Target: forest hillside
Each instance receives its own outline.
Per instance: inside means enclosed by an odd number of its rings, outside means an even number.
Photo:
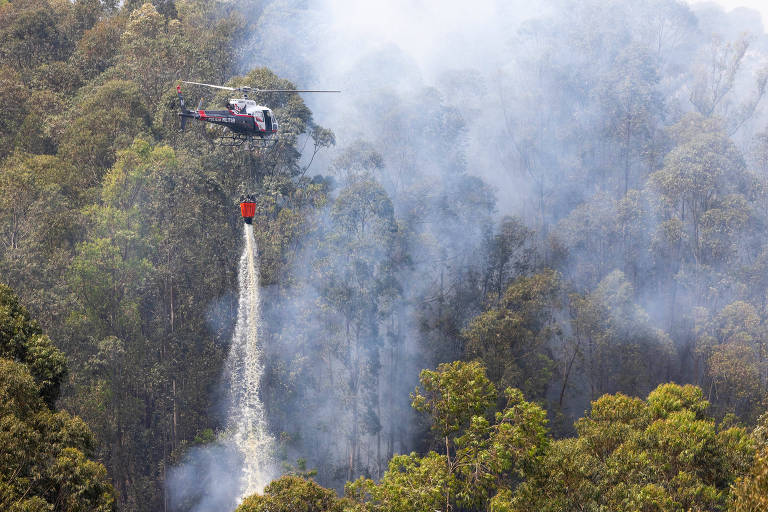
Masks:
[[[536,6],[498,0],[470,7],[446,2],[361,6],[354,2],[318,0],[105,0],[0,0],[0,510],[25,511],[354,511],[358,512],[646,510],[768,511],[768,38],[756,12],[673,0],[552,0]],[[257,250],[259,380],[251,390],[271,446],[256,453],[269,478],[253,495],[239,485],[248,455],[228,453],[236,330],[242,302],[241,253],[250,242]],[[178,84],[189,108],[221,110],[238,93],[181,82],[263,89],[343,89],[339,95],[252,92],[250,98],[272,109],[280,127],[276,145],[251,151],[217,145],[219,131],[192,118],[180,131]],[[253,240],[244,228],[238,197],[254,194]]]

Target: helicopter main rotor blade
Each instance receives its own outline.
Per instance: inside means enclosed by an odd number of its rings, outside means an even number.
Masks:
[[[219,89],[249,93],[253,92],[254,93],[339,93],[342,91],[336,90],[307,90],[285,89],[260,89],[247,86],[237,87],[229,87],[190,81],[181,81],[184,83],[205,86]]]
[[[214,88],[222,89],[232,91],[237,91],[241,89],[237,88],[229,87],[209,84],[196,82],[188,81],[182,81],[182,83],[183,83],[206,86]]]
[[[273,90],[253,89],[252,92],[267,93],[340,93],[340,90]]]

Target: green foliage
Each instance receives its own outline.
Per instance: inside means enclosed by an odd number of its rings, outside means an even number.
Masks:
[[[715,240],[703,238],[717,229],[712,224],[722,223],[728,230],[720,236],[726,235],[735,236],[745,220],[743,210],[745,205],[736,194],[745,193],[748,180],[743,157],[715,120],[689,115],[671,129],[678,143],[664,159],[664,167],[650,176],[650,183],[661,194],[666,206],[675,217],[686,219],[694,257],[700,262],[715,261],[711,252],[704,254],[704,244],[715,245]],[[721,240],[719,244],[732,243],[728,240]],[[727,208],[723,213],[721,206]],[[722,256],[716,252],[713,256]],[[682,215],[685,210],[689,215]]]
[[[472,418],[471,424],[464,434],[456,439],[456,456],[452,462],[459,477],[458,488],[455,492],[457,501],[463,506],[474,509],[483,509],[496,493],[538,470],[539,465],[548,445],[546,412],[538,405],[524,400],[522,391],[508,387],[505,391],[506,403],[503,409],[495,414],[495,423],[489,424],[485,418],[476,416]]]
[[[442,438],[451,437],[468,426],[471,418],[485,413],[496,400],[496,387],[486,378],[485,370],[481,363],[476,361],[466,363],[461,361],[450,363],[442,363],[436,371],[423,370],[420,375],[421,389],[417,388],[411,395],[412,406],[418,411],[430,414],[432,429]]]
[[[728,510],[732,512],[757,512],[768,508],[768,413],[761,417],[756,428],[752,433],[758,447],[753,461],[748,473],[737,479],[732,489],[732,501]]]
[[[718,389],[718,394],[724,398],[723,403],[716,408],[724,413],[731,412],[754,421],[768,403],[768,389],[763,377],[768,369],[766,365],[766,356],[768,348],[764,340],[766,326],[754,306],[744,301],[736,301],[726,306],[712,318],[707,318],[702,314],[698,322],[696,347],[697,355],[704,360],[710,382]]]
[[[3,79],[0,79],[0,107],[5,114],[0,121],[0,158],[8,155],[15,145],[18,132],[27,115],[26,103],[30,95],[29,90],[23,82],[21,73],[11,67],[1,67]]]
[[[232,56],[234,52],[233,39],[243,27],[238,18],[217,20],[211,25],[209,19],[203,20],[191,18],[169,19],[151,3],[147,2],[130,13],[121,34],[114,72],[119,77],[142,84],[141,92],[146,108],[152,110],[156,108],[165,90],[175,81],[183,77],[220,82],[232,74],[233,68]]]
[[[40,390],[40,395],[48,406],[52,408],[58,397],[61,384],[67,372],[66,362],[63,354],[53,344],[48,336],[44,335],[36,322],[31,319],[29,313],[19,302],[18,298],[7,286],[0,284],[0,357],[17,361],[25,364]]]
[[[52,247],[67,246],[76,227],[75,213],[68,210],[72,207],[73,198],[77,193],[76,181],[73,179],[74,169],[56,157],[16,153],[3,162],[0,178],[0,217],[2,223],[0,248],[7,259],[15,260],[26,259],[28,255]]]
[[[72,58],[84,79],[90,79],[107,70],[115,61],[119,48],[119,43],[126,21],[126,17],[118,16],[116,17],[106,17],[84,32],[83,36],[78,41]]]
[[[546,270],[532,276],[519,278],[508,286],[498,308],[491,309],[472,319],[464,334],[467,339],[467,357],[481,359],[489,370],[489,378],[501,387],[512,386],[521,388],[527,395],[538,398],[543,397],[552,374],[552,361],[549,351],[550,342],[561,334],[561,327],[556,318],[556,311],[562,307],[562,291],[559,273],[551,270]]]
[[[0,6],[0,37],[4,42],[0,55],[0,59],[5,64],[21,69],[27,70],[48,61],[64,59],[70,49],[71,43],[63,29],[58,23],[60,18],[50,3],[29,0],[10,3]]]
[[[566,341],[573,347],[566,351],[575,360],[578,356],[581,360],[580,371],[584,372],[589,384],[591,396],[595,398],[606,392],[622,391],[627,393],[648,392],[665,379],[673,352],[672,344],[667,334],[654,327],[645,310],[634,302],[634,288],[621,271],[614,271],[605,277],[592,292],[581,296],[574,293],[569,299],[574,337]]]
[[[553,442],[536,475],[519,487],[512,501],[519,510],[560,510],[580,507],[588,509],[635,510],[726,510],[730,485],[747,469],[754,453],[754,443],[743,428],[719,428],[715,421],[705,416],[707,405],[699,388],[666,384],[653,391],[646,401],[621,395],[606,395],[593,402],[591,413],[576,423],[578,437]]]
[[[768,509],[768,450],[763,449],[756,454],[752,467],[747,475],[737,480],[734,486],[733,493],[734,500],[728,510],[734,512],[756,512]]]
[[[39,394],[39,390],[28,370],[22,365],[0,357],[0,397],[2,401],[0,412],[0,502],[5,510],[44,510],[73,512],[85,509],[102,512],[112,512],[114,504],[113,490],[108,481],[104,466],[85,458],[91,447],[91,433],[82,421],[63,412],[53,413],[46,408]]]
[[[58,395],[60,385],[66,371],[64,356],[41,331],[8,287],[0,284],[0,504],[4,510],[44,510],[68,512],[87,510],[110,512],[114,506],[114,496],[104,466],[88,459],[93,449],[92,434],[83,421],[64,412],[53,412],[53,405]]]
[[[496,493],[504,494],[510,485],[536,471],[548,445],[546,412],[538,405],[525,401],[519,389],[507,388],[504,393],[506,401],[502,410],[496,412],[492,422],[483,414],[495,403],[495,388],[485,375],[483,367],[477,362],[458,362],[440,365],[436,371],[423,370],[420,377],[421,387],[412,394],[413,408],[430,413],[433,429],[445,438],[445,451],[442,455],[432,451],[422,457],[414,453],[392,457],[386,472],[378,483],[364,477],[346,485],[346,495],[366,511],[392,511],[404,512],[458,508],[464,510],[484,510],[491,503],[497,502]]]
[[[111,80],[97,87],[73,107],[82,114],[76,116],[73,122],[67,124],[62,132],[59,145],[59,153],[78,167],[81,174],[82,186],[90,186],[97,185],[105,169],[112,165],[117,151],[130,145],[137,134],[147,129],[149,124],[149,114],[141,98],[140,88],[133,82],[118,80]]]
[[[454,494],[457,485],[456,476],[450,473],[446,457],[432,451],[422,457],[414,453],[396,456],[391,459],[387,470],[380,482],[376,483],[369,479],[361,478],[346,485],[345,492],[347,497],[365,505],[362,510],[368,511],[417,512],[428,510],[441,510],[446,503],[446,495]]]
[[[295,466],[290,464],[284,464],[284,474],[294,476],[300,477],[305,479],[310,478],[317,476],[318,471],[315,469],[307,469],[307,461],[303,458],[299,458],[297,461]]]
[[[267,485],[262,495],[253,495],[245,498],[235,512],[340,512],[344,510],[343,501],[338,498],[333,490],[323,488],[310,479],[306,479],[295,476],[283,476]]]
[[[99,452],[115,471],[157,475],[163,470],[159,460],[211,424],[204,421],[186,423],[186,415],[201,419],[211,397],[192,388],[209,386],[209,380],[183,381],[184,368],[217,378],[217,366],[186,367],[206,359],[220,362],[224,354],[205,329],[205,300],[196,297],[207,294],[206,286],[213,288],[227,286],[222,277],[232,276],[220,248],[230,228],[221,192],[215,183],[199,179],[199,170],[193,162],[181,161],[172,149],[137,139],[126,149],[118,152],[116,164],[105,173],[100,190],[100,202],[85,211],[90,236],[78,245],[66,278],[77,299],[66,324],[79,335],[74,340],[83,359],[74,385],[80,398],[73,403],[104,440]],[[160,479],[156,475],[121,490],[121,499],[135,504],[159,491],[151,491]],[[211,273],[194,263],[199,256],[223,267]],[[159,423],[166,426],[167,437],[145,442]],[[139,378],[147,384],[139,391],[129,385]],[[207,354],[201,359],[180,357],[189,352]],[[189,243],[187,237],[210,242],[201,246]],[[127,447],[122,441],[127,431],[130,441]],[[179,401],[189,404],[181,411]]]

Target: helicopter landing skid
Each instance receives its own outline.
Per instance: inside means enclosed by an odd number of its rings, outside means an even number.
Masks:
[[[220,146],[225,147],[234,147],[250,151],[262,149],[267,149],[272,147],[276,144],[278,140],[276,136],[267,138],[256,137],[240,134],[233,134],[231,135],[224,135],[217,137],[215,143]]]

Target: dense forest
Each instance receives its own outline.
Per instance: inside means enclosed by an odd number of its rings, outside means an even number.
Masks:
[[[382,41],[354,3],[317,0],[105,0],[0,0],[0,509],[12,511],[395,511],[768,511],[768,238],[768,38],[755,12],[670,0],[553,0],[539,9],[500,0],[466,11],[447,2],[399,13],[397,3],[370,11],[382,26],[396,19],[420,35]],[[274,478],[261,492],[238,501],[239,463],[220,450],[226,414],[226,363],[237,315],[238,259],[244,245],[237,197],[254,192],[263,315],[261,329],[265,371],[259,391],[274,444]],[[342,94],[320,99],[293,94],[254,93],[253,99],[273,109],[280,125],[279,143],[267,150],[243,151],[220,146],[202,123],[180,132],[176,86],[183,80],[266,89],[342,88]],[[188,103],[222,108],[230,93],[184,85]]]

